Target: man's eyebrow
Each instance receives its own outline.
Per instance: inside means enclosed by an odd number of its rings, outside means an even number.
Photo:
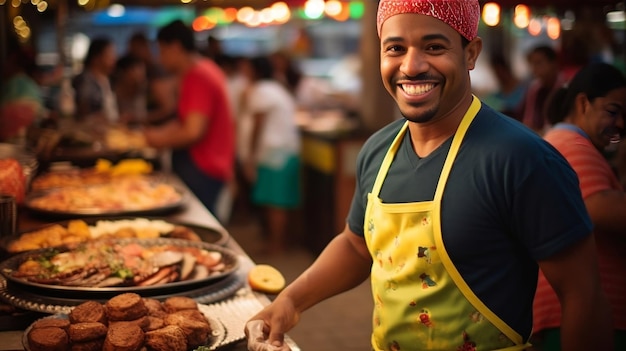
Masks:
[[[451,40],[446,36],[445,35],[436,33],[437,34],[428,34],[423,36],[422,39],[424,41],[438,40],[442,40],[448,43],[451,43]],[[404,40],[403,37],[397,36],[392,36],[385,38],[382,43],[382,44],[386,44],[392,42],[399,42]]]
[[[391,37],[387,37],[383,40],[382,44],[386,44],[390,42],[397,42],[405,40],[401,37],[397,36],[393,36]]]

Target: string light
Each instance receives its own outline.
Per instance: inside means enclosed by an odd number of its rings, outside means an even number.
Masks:
[[[497,3],[491,2],[485,4],[483,8],[482,17],[486,25],[491,26],[497,26],[500,21],[500,7]]]
[[[521,29],[526,28],[529,26],[530,20],[530,10],[528,6],[522,4],[515,6],[514,15],[514,20],[513,18],[514,23],[517,27]]]

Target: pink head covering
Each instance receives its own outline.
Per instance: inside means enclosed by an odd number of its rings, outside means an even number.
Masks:
[[[477,36],[479,17],[480,19],[480,6],[478,0],[380,0],[378,8],[377,19],[377,28],[378,34],[380,37],[382,24],[390,17],[398,14],[411,13],[426,15],[439,19],[449,25],[467,39],[471,41]]]

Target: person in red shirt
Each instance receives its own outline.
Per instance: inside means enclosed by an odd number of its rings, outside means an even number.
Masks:
[[[567,87],[556,92],[549,111],[554,125],[543,138],[554,146],[566,159],[577,174],[583,199],[594,226],[594,238],[597,246],[601,285],[611,305],[615,335],[615,350],[626,350],[626,229],[626,195],[616,175],[602,152],[609,145],[620,141],[626,115],[626,79],[616,67],[606,63],[593,63],[583,68],[576,74]],[[541,271],[533,307],[534,323],[533,327],[537,345],[541,351],[561,350],[559,338],[561,323],[561,309],[557,295]],[[583,281],[579,284],[587,284]]]
[[[228,98],[226,79],[221,69],[212,61],[201,56],[196,50],[193,32],[179,19],[159,29],[157,37],[161,62],[164,67],[178,76],[180,86],[177,113],[177,118],[160,127],[147,128],[145,132],[146,139],[151,146],[159,148],[172,148],[172,169],[178,175],[209,210],[214,213],[217,197],[233,175],[235,152],[235,134],[232,114]]]

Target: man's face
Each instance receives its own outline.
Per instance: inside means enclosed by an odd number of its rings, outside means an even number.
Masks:
[[[475,39],[464,50],[460,34],[443,22],[430,16],[415,14],[400,14],[391,17],[384,22],[381,31],[381,74],[384,86],[397,103],[401,112],[405,118],[413,122],[422,123],[444,116],[455,110],[462,99],[470,90],[468,71],[473,68],[481,47],[480,39]]]
[[[100,60],[101,66],[106,73],[109,74],[113,73],[116,63],[117,57],[115,48],[113,44],[109,44],[104,50],[101,55]]]
[[[585,117],[584,121],[585,125],[583,128],[588,134],[592,142],[597,148],[602,149],[611,143],[611,141],[616,142],[620,139],[620,135],[623,131],[624,127],[624,118],[626,118],[626,87],[610,91],[605,97],[598,97],[592,102],[586,101]]]
[[[533,76],[538,79],[542,82],[546,84],[551,83],[552,79],[557,76],[558,70],[557,63],[552,61],[541,52],[533,52],[528,57],[528,62]]]
[[[159,58],[161,63],[166,70],[172,72],[176,72],[178,67],[180,47],[177,43],[170,43],[159,41],[158,45],[159,49]]]

